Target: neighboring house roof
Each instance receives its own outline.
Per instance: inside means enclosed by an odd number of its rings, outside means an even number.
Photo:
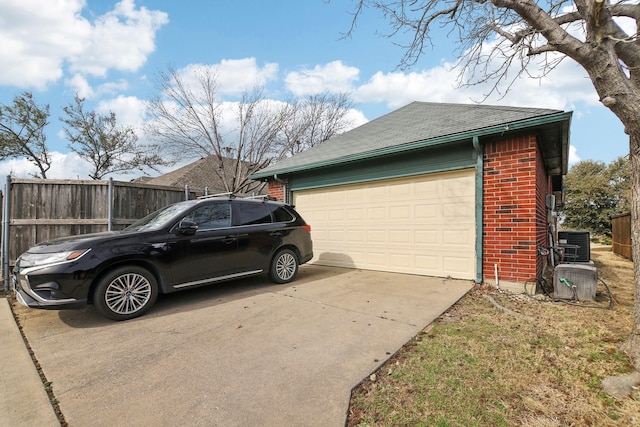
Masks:
[[[540,131],[545,132],[543,155],[548,168],[558,174],[565,174],[567,167],[569,126],[571,113],[550,109],[479,105],[475,104],[458,104],[414,102],[408,105],[329,140],[304,152],[283,160],[252,175],[253,179],[265,178],[279,174],[291,173],[394,153],[461,140],[535,127]]]
[[[220,163],[217,157],[213,156],[208,156],[180,168],[155,178],[145,181],[147,184],[177,187],[181,187],[188,186],[194,189],[203,189],[208,188],[209,194],[227,192],[226,188],[220,177]],[[227,170],[227,176],[233,176],[235,165],[235,159],[224,158],[223,161],[224,166]]]
[[[187,185],[193,188],[203,188],[207,187],[211,190],[216,191],[225,191],[224,186],[215,172],[218,165],[217,159],[211,156],[208,156],[175,170],[145,182],[149,184],[176,187],[183,187]]]

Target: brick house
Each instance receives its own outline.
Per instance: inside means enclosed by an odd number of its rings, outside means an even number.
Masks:
[[[270,196],[294,205],[312,227],[316,263],[327,265],[493,282],[497,272],[500,283],[518,286],[540,273],[544,260],[538,249],[549,245],[548,202],[562,196],[562,179],[567,171],[571,112],[535,108],[415,102],[256,173],[251,178],[268,181]]]

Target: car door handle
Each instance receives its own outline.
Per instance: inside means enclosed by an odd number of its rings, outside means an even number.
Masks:
[[[223,243],[228,244],[228,245],[233,243],[237,240],[236,239],[235,237],[226,237],[222,239]]]
[[[273,231],[275,232],[271,232],[270,235],[272,237],[280,237],[282,236],[282,232],[280,231]]]

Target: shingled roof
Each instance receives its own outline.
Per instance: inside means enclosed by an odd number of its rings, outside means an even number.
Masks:
[[[554,154],[565,165],[557,164],[553,167],[566,170],[566,153],[560,152],[568,147],[568,125],[570,121],[571,113],[550,109],[470,104],[459,104],[414,102],[352,130],[331,139],[326,142],[262,170],[251,176],[255,179],[268,177],[277,174],[308,170],[312,168],[338,164],[343,162],[368,158],[388,153],[398,152],[480,136],[549,123],[566,122],[563,136],[554,131],[553,139],[566,139],[562,141],[556,141],[559,152]]]
[[[178,187],[190,186],[190,188],[203,190],[207,187],[209,194],[227,192],[226,188],[220,177],[219,170],[219,161],[217,157],[213,156],[207,156],[187,165],[158,177],[149,179],[144,183],[155,185]],[[223,163],[227,171],[227,176],[233,176],[235,167],[235,159],[224,158]],[[261,183],[255,183],[260,187]]]
[[[176,187],[183,187],[186,185],[193,188],[203,189],[207,187],[211,190],[217,192],[225,191],[224,186],[215,172],[218,165],[217,159],[212,156],[203,158],[160,176],[150,179],[147,183],[149,184]]]

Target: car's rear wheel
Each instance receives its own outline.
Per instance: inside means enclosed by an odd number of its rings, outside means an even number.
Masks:
[[[148,311],[156,301],[158,292],[158,286],[155,277],[146,269],[136,266],[124,266],[113,270],[106,274],[97,285],[94,296],[94,304],[97,311],[104,316],[113,320],[126,320],[140,316]]]
[[[269,275],[272,281],[282,284],[291,282],[296,276],[298,269],[298,259],[295,253],[289,249],[283,249],[274,256],[271,263]]]

